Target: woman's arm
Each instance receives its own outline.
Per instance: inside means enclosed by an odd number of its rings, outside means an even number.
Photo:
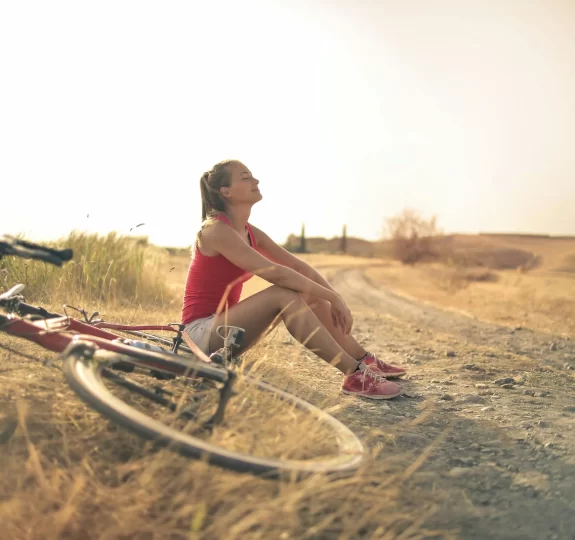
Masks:
[[[258,249],[270,260],[277,263],[292,269],[316,283],[330,290],[335,291],[323,276],[309,264],[295,256],[272,240],[268,235],[256,227],[251,225],[256,241]]]
[[[203,243],[211,250],[215,251],[224,256],[231,262],[245,271],[256,275],[273,284],[302,293],[306,293],[329,301],[337,304],[340,300],[339,296],[326,282],[326,286],[309,278],[278,260],[270,260],[246,244],[236,231],[223,222],[217,222],[205,228],[202,234]],[[260,243],[260,239],[256,235],[256,240],[263,252],[267,254],[267,250]],[[284,257],[284,262],[291,262],[291,258],[289,261]],[[296,260],[300,260],[285,251]]]

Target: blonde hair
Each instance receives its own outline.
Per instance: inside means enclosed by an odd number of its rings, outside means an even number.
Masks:
[[[200,185],[202,208],[202,223],[196,239],[199,246],[201,241],[201,233],[204,226],[215,221],[216,216],[221,212],[225,212],[225,208],[224,201],[220,192],[221,187],[230,187],[230,176],[229,165],[237,161],[229,159],[215,164],[210,170],[203,173],[200,180]]]

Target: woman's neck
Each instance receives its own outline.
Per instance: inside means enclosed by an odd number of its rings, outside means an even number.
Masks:
[[[248,223],[251,212],[251,206],[234,206],[227,209],[225,213],[231,223],[233,228],[239,233],[243,233],[247,223]]]

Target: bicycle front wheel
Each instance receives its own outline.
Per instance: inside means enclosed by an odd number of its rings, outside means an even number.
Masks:
[[[166,446],[184,455],[235,471],[275,477],[284,473],[303,475],[314,473],[340,473],[355,470],[363,460],[364,450],[362,443],[345,425],[323,410],[291,394],[255,378],[221,369],[217,380],[208,373],[179,377],[169,381],[160,381],[150,390],[150,377],[145,374],[118,375],[108,370],[110,353],[106,351],[87,351],[85,347],[73,347],[64,360],[64,372],[70,386],[84,402],[110,420],[144,438]],[[130,363],[130,356],[115,354],[115,362]],[[224,381],[231,372],[235,378],[233,390]],[[222,420],[221,399],[225,393],[227,399]],[[147,351],[138,351],[139,365],[142,357]]]

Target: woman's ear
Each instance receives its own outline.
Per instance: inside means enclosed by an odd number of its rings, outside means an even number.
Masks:
[[[229,188],[225,187],[221,187],[223,188],[220,188],[220,194],[225,197],[230,197],[230,193]]]

